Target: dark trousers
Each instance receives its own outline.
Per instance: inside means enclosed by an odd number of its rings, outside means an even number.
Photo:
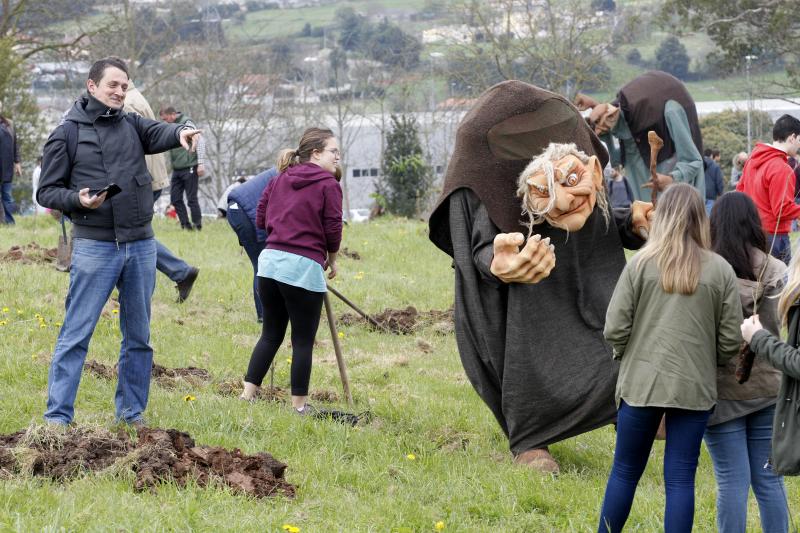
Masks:
[[[771,255],[779,259],[788,265],[791,259],[791,242],[788,234],[766,234],[768,247],[771,251]]]
[[[265,241],[259,241],[256,230],[252,221],[242,209],[236,208],[232,208],[229,206],[226,217],[230,225],[237,236],[239,243],[244,249],[251,262],[253,269],[253,292],[256,311],[258,319],[263,319],[263,310],[258,293],[258,283],[257,279],[258,263],[258,259],[261,252],[265,247]]]
[[[613,463],[602,506],[598,531],[602,533],[622,531],[629,514],[639,480],[645,469],[657,429],[663,414],[666,420],[666,438],[664,462],[664,472],[666,503],[664,529],[666,533],[690,533],[693,526],[695,477],[701,443],[711,411],[695,411],[672,408],[646,407],[633,407],[621,400],[617,422],[617,437]]]
[[[197,175],[196,166],[185,169],[179,169],[173,170],[171,180],[170,201],[175,208],[179,220],[182,227],[187,228],[192,228],[183,199],[184,191],[186,195],[186,202],[191,213],[191,218],[194,226],[198,228],[202,227],[202,216],[198,199],[198,187],[199,179]]]
[[[311,372],[314,339],[319,325],[324,293],[311,291],[266,278],[258,277],[258,290],[263,308],[265,318],[262,325],[262,334],[253,351],[245,379],[249,383],[260,386],[284,338],[287,326],[291,322],[292,329],[291,336],[292,349],[291,376],[291,395],[296,396],[307,396]]]

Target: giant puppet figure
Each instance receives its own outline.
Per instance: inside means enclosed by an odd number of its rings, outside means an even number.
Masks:
[[[603,337],[606,308],[625,261],[622,244],[635,249],[644,244],[634,231],[648,228],[652,205],[640,202],[624,212],[609,209],[600,171],[607,162],[607,152],[575,107],[563,97],[519,81],[505,81],[485,91],[459,125],[453,156],[449,163],[442,194],[429,220],[431,241],[452,257],[455,274],[455,315],[457,344],[466,374],[505,432],[515,461],[549,473],[560,469],[546,446],[612,422],[616,414],[614,394],[618,368]]]
[[[661,191],[673,182],[684,182],[696,187],[705,198],[705,181],[702,154],[702,140],[695,103],[684,84],[672,75],[661,71],[650,71],[632,80],[620,89],[615,100],[610,103],[599,103],[589,97],[578,94],[575,104],[582,110],[591,109],[590,122],[595,126],[595,132],[606,144],[610,152],[612,166],[623,165],[636,199],[651,198],[651,193],[646,189],[655,186],[657,191]],[[651,180],[650,169],[650,148],[646,135],[652,130],[664,141],[664,146],[658,153],[656,170],[658,174],[656,179]]]

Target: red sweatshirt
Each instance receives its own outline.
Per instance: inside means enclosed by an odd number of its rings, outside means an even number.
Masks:
[[[786,152],[766,144],[758,143],[744,167],[741,178],[737,185],[736,190],[744,193],[751,197],[757,208],[761,219],[763,231],[768,234],[788,234],[791,230],[791,221],[800,217],[800,205],[795,204],[795,177],[792,168],[788,165]]]
[[[338,252],[342,234],[342,191],[339,184],[331,173],[310,162],[290,167],[268,183],[256,208],[256,226],[268,232],[266,248],[281,250],[309,258],[323,265],[329,252]]]

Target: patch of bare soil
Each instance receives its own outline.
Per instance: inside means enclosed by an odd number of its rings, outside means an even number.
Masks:
[[[197,446],[189,435],[174,429],[165,430],[144,428],[139,433],[137,448],[141,451],[135,467],[137,473],[135,490],[153,489],[160,481],[173,480],[181,487],[191,480],[202,486],[221,481],[238,491],[257,497],[281,495],[291,498],[295,496],[295,487],[284,480],[284,475],[287,465],[277,460],[269,453],[261,452],[251,455],[244,454],[237,448],[230,450],[220,447]]]
[[[340,316],[338,320],[342,325],[367,324],[371,329],[387,331],[397,334],[408,334],[432,325],[436,333],[445,334],[452,333],[454,329],[453,308],[446,310],[432,310],[425,312],[420,312],[413,306],[409,306],[404,309],[386,309],[380,313],[371,315],[381,326],[380,328],[356,314],[348,312]]]
[[[347,258],[355,260],[360,260],[362,259],[359,253],[346,247],[344,247],[339,250],[340,255]]]
[[[168,388],[173,388],[183,381],[195,386],[204,384],[211,381],[211,376],[208,370],[196,367],[174,368],[168,368],[153,362],[153,367],[151,373],[152,378],[161,385]],[[93,374],[103,379],[115,379],[117,376],[117,369],[116,365],[112,366],[101,363],[95,360],[87,360],[84,365],[84,370]]]
[[[116,464],[132,469],[136,474],[134,488],[138,491],[156,488],[160,482],[173,481],[182,488],[191,480],[202,486],[223,482],[237,491],[257,497],[282,495],[292,498],[296,488],[285,480],[284,475],[287,466],[264,451],[249,456],[238,449],[229,450],[220,447],[198,446],[188,434],[174,429],[143,428],[139,432],[137,442],[133,442],[126,431],[121,429],[115,434],[101,428],[70,427],[66,429],[35,426],[27,430],[8,435],[0,435],[0,477],[40,476],[63,482],[87,472],[101,471]]]
[[[286,390],[280,387],[275,387],[263,386],[256,392],[256,399],[261,400],[275,402],[282,402],[287,398],[287,394]],[[238,397],[243,391],[243,386],[241,380],[231,380],[220,383],[217,387],[217,391],[220,395],[227,396],[234,396]]]
[[[0,262],[19,262],[23,264],[44,264],[55,263],[57,256],[57,248],[45,248],[34,241],[24,245],[14,245],[5,252],[0,252]]]
[[[339,395],[335,391],[324,389],[320,389],[318,390],[313,390],[310,394],[310,399],[315,402],[326,403],[334,403],[339,401]]]

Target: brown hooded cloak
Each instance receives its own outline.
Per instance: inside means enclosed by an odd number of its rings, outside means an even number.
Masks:
[[[581,230],[569,233],[542,223],[534,230],[555,244],[556,266],[548,278],[536,284],[505,284],[490,273],[494,237],[501,232],[523,231],[520,200],[516,196],[516,179],[532,157],[539,155],[550,142],[572,142],[589,155],[597,155],[605,165],[607,153],[574,106],[561,96],[518,81],[506,81],[486,90],[460,124],[442,195],[429,220],[431,241],[452,257],[455,271],[455,314],[457,343],[465,372],[506,433],[514,454],[574,436],[613,421],[616,413],[614,398],[617,369],[603,335],[606,309],[617,280],[625,264],[621,236],[635,248],[643,242],[607,223],[598,205]]]

